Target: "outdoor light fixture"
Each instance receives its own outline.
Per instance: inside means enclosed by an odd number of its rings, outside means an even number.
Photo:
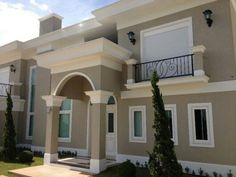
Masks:
[[[213,13],[210,9],[208,9],[203,12],[203,13],[206,21],[209,27],[211,27],[213,22],[212,18],[211,17]]]
[[[135,45],[136,41],[135,36],[134,38],[135,33],[131,31],[128,33],[127,34],[129,39],[132,44]]]
[[[10,71],[15,73],[16,72],[16,68],[12,63],[10,66]]]

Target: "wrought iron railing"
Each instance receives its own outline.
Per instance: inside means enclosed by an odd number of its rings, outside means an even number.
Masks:
[[[2,97],[6,97],[7,96],[7,92],[11,94],[12,85],[8,84],[0,83],[0,96]]]
[[[179,56],[170,58],[152,61],[143,63],[139,63],[134,66],[135,68],[135,81],[137,82],[146,81],[150,80],[152,74],[154,70],[156,70],[160,78],[160,79],[167,78],[178,77],[194,75],[193,66],[193,54],[189,54],[187,55]]]

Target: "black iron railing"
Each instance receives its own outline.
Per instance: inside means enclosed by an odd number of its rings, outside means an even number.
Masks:
[[[0,96],[5,97],[7,96],[7,92],[11,94],[12,85],[8,84],[0,83]]]
[[[137,82],[146,81],[150,80],[152,74],[154,70],[156,70],[160,78],[160,79],[167,78],[178,77],[194,75],[193,66],[193,54],[189,54],[187,55],[179,56],[170,58],[152,61],[143,63],[139,63],[134,66],[135,68],[135,81]]]

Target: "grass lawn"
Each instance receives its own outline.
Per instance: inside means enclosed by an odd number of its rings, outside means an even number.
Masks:
[[[116,177],[117,169],[116,167],[112,167],[108,169],[102,173],[94,176],[95,177]],[[145,170],[147,169],[137,168],[136,173],[136,177],[150,177],[150,175],[149,175],[147,170]],[[188,175],[184,175],[184,177],[193,177],[189,175]]]
[[[39,157],[34,157],[34,162],[33,162],[30,164],[25,164],[17,163],[17,160],[14,164],[14,162],[12,163],[8,163],[1,161],[0,162],[0,175],[5,175],[10,177],[14,177],[12,175],[8,174],[8,171],[11,170],[17,169],[24,168],[32,166],[36,166],[44,164],[43,163],[43,158]]]

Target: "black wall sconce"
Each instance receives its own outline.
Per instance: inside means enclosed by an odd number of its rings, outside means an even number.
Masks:
[[[135,45],[136,41],[135,36],[134,38],[135,34],[135,33],[131,31],[128,33],[127,34],[129,39],[132,44]]]
[[[12,63],[10,66],[10,71],[15,73],[16,72],[16,68]]]
[[[203,13],[206,21],[208,25],[208,27],[211,27],[213,22],[212,18],[211,17],[213,13],[210,9],[208,9],[203,12]]]

